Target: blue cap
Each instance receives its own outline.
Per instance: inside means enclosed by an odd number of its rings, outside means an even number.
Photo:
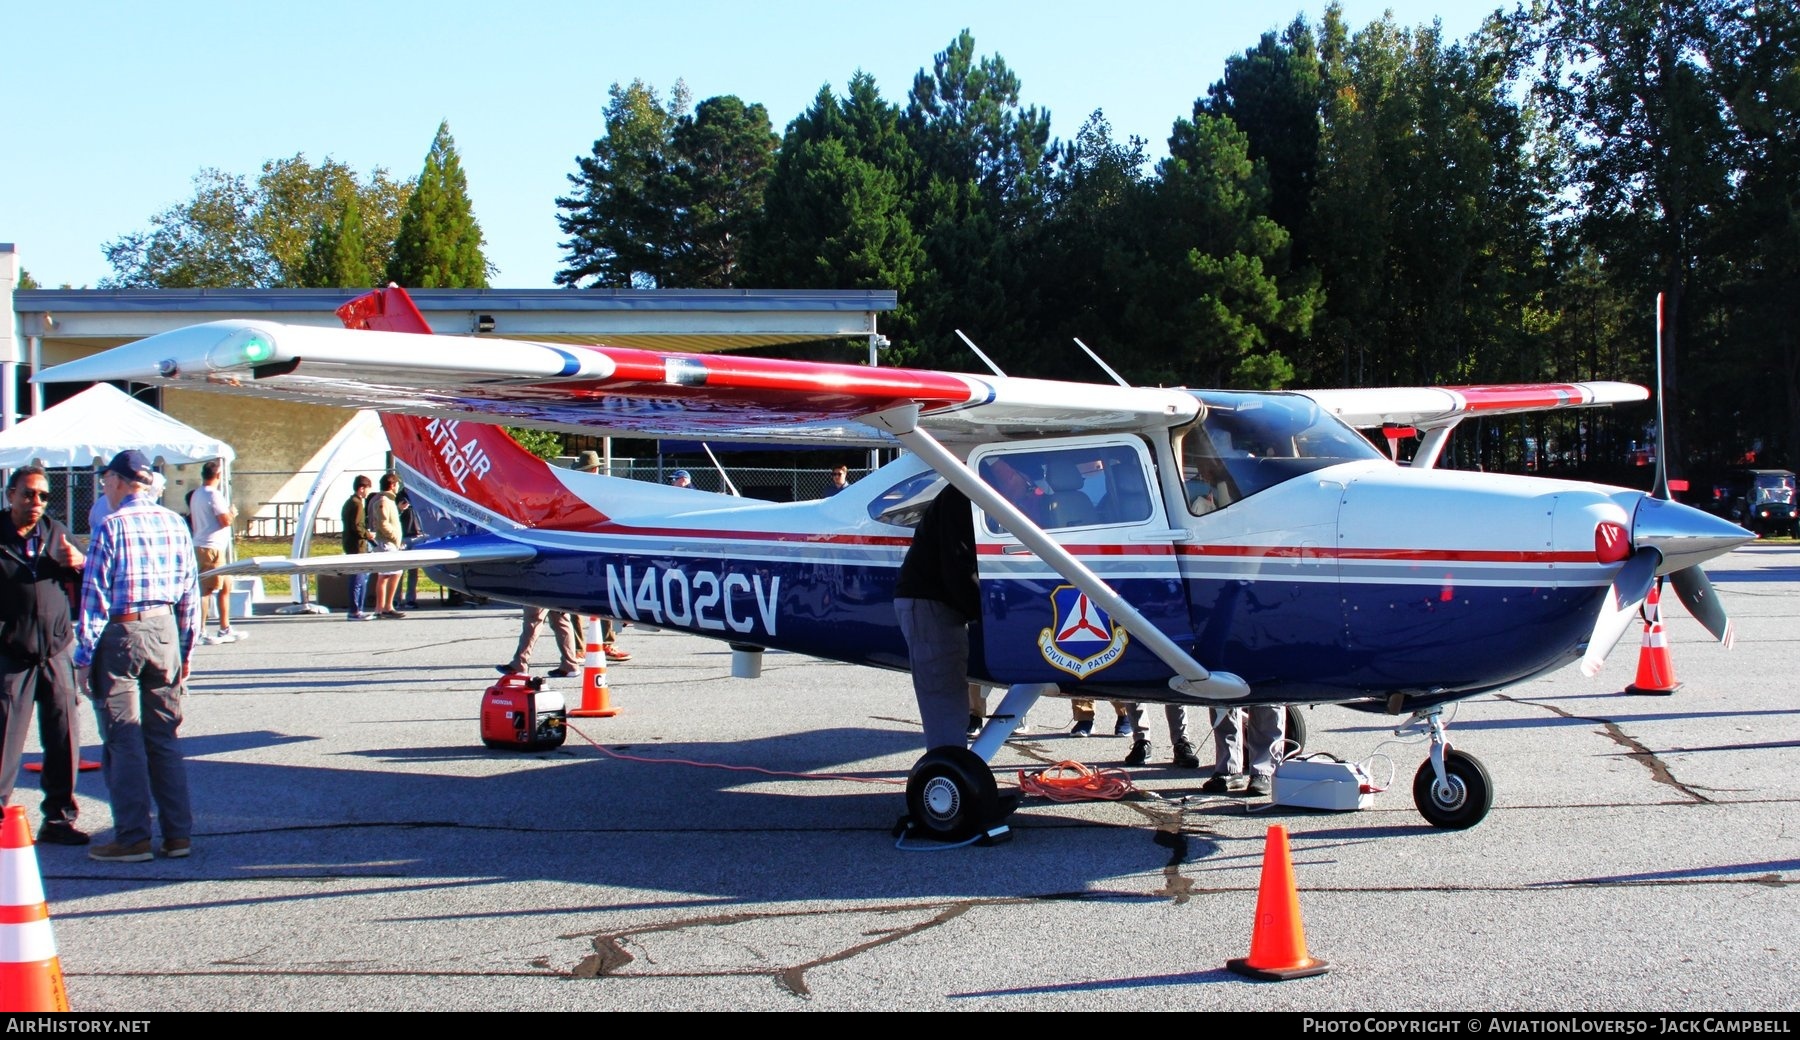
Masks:
[[[671,480],[680,479],[687,479],[691,480],[691,476],[685,469],[674,471],[671,475]]]
[[[151,484],[154,472],[148,458],[140,451],[128,449],[116,454],[102,472],[112,472],[126,480],[139,484]]]

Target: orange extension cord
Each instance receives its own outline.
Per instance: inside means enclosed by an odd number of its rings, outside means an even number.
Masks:
[[[1066,802],[1089,800],[1119,800],[1136,791],[1127,774],[1120,770],[1106,769],[1097,770],[1068,759],[1035,774],[1019,773],[1019,785],[1022,792],[1042,796],[1053,801]]]

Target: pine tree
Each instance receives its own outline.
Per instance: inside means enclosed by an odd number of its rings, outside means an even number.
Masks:
[[[487,288],[488,267],[482,252],[483,239],[467,193],[467,183],[446,121],[440,124],[417,185],[407,203],[386,274],[387,280],[408,288]]]
[[[354,198],[345,198],[336,221],[322,221],[317,228],[300,271],[301,286],[311,288],[367,288],[374,284],[374,274],[367,262],[359,208]]]

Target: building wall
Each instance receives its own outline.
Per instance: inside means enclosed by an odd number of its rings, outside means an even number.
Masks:
[[[240,533],[244,521],[255,514],[355,413],[343,408],[166,388],[162,396],[162,409],[172,417],[231,445],[237,453],[231,467],[231,497],[238,512]],[[165,501],[173,508],[182,509],[188,489],[199,486],[199,465],[171,467]]]

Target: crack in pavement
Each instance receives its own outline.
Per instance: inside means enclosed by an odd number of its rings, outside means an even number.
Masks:
[[[1588,721],[1600,726],[1603,733],[1627,751],[1626,757],[1637,761],[1648,768],[1654,781],[1676,789],[1694,803],[1713,804],[1714,800],[1676,778],[1668,765],[1654,752],[1622,730],[1616,722],[1606,718],[1574,714],[1554,704],[1514,697],[1505,694],[1495,694],[1497,699],[1516,704],[1538,707],[1571,721]]]
[[[937,903],[867,905],[826,910],[747,912],[674,919],[622,929],[564,934],[558,939],[589,939],[594,952],[566,971],[557,971],[546,956],[531,960],[532,966],[571,978],[648,978],[767,977],[796,997],[810,999],[812,993],[805,975],[812,969],[844,961],[897,942],[932,931],[978,909],[1076,901],[1168,899],[1182,905],[1201,895],[1239,895],[1260,890],[1259,885],[1198,886],[1184,877],[1181,884],[1153,894],[1097,891],[1020,897],[980,898]],[[866,939],[794,963],[687,969],[658,966],[651,953],[641,950],[644,962],[627,947],[650,936],[678,934],[691,929],[778,924],[785,921],[807,926],[813,935],[820,920],[871,914],[882,916],[921,914],[925,916],[897,926],[864,929],[858,934]],[[1548,882],[1483,885],[1476,884],[1308,886],[1309,895],[1456,894],[1521,893],[1655,887],[1744,886],[1784,888],[1800,885],[1800,880],[1773,873],[1740,877],[1644,879],[1576,879]],[[1172,859],[1165,876],[1185,858],[1188,835],[1159,829],[1156,842],[1171,849]],[[762,949],[743,942],[737,946],[758,960],[767,956]],[[636,963],[641,970],[627,970]]]

